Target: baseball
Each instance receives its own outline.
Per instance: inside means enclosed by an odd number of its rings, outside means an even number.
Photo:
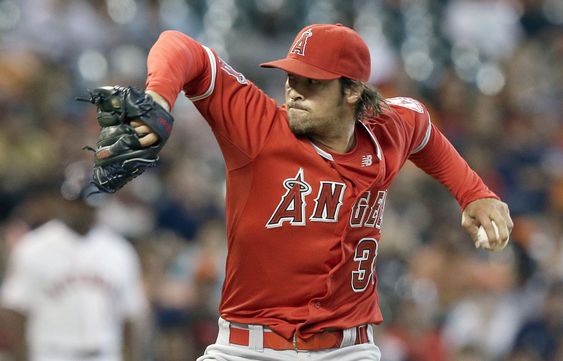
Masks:
[[[479,226],[477,234],[477,241],[475,245],[477,249],[478,248],[482,247],[483,248],[491,248],[491,246],[488,238],[484,228],[483,226]],[[498,228],[495,222],[493,221],[492,220],[492,225],[495,231],[495,232],[497,239],[500,237]]]

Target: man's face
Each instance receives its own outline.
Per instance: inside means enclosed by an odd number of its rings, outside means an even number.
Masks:
[[[337,132],[347,109],[345,108],[339,80],[316,80],[289,74],[285,86],[285,99],[290,129],[297,135],[304,136],[315,136],[320,137]]]

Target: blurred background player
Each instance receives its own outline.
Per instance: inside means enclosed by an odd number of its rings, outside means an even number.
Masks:
[[[52,185],[33,193],[12,216],[12,233],[25,232],[21,238],[14,244],[10,254],[7,271],[1,289],[1,326],[11,341],[14,359],[20,361],[77,361],[81,360],[126,361],[141,360],[142,334],[140,327],[146,318],[147,305],[141,280],[139,260],[135,250],[123,237],[106,227],[96,225],[96,208],[82,198],[91,189],[85,186],[85,169],[76,163],[70,173],[79,178],[66,180],[62,187],[67,199],[63,198],[57,185]],[[34,227],[26,233],[26,226]]]

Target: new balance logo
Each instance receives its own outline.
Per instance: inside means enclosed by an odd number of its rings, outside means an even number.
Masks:
[[[363,167],[367,167],[372,165],[373,163],[373,157],[371,154],[367,154],[367,155],[362,156],[361,166]]]

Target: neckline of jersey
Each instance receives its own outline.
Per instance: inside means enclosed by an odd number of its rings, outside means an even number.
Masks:
[[[315,148],[327,154],[330,157],[324,157],[334,161],[337,160],[344,160],[354,156],[358,151],[361,147],[360,146],[366,141],[365,136],[357,124],[354,130],[354,135],[356,140],[354,145],[352,149],[345,153],[339,153],[332,150],[322,145],[311,142]]]

